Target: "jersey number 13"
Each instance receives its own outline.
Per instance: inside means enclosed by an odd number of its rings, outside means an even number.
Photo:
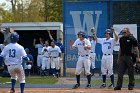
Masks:
[[[10,57],[14,58],[16,53],[16,50],[14,49],[10,49],[9,52],[9,57]]]

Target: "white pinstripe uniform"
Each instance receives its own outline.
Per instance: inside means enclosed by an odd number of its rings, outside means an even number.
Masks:
[[[90,41],[91,45],[91,50],[90,57],[91,65],[92,69],[96,68],[95,65],[95,61],[96,55],[95,50],[96,42],[97,41],[94,40]]]
[[[45,68],[48,69],[50,69],[50,56],[48,52],[48,51],[50,47],[50,46],[46,47],[43,47],[42,50],[43,59],[42,60],[42,70],[45,70]]]
[[[54,68],[52,69],[56,68],[56,70],[59,70],[60,68],[60,57],[59,56],[61,55],[58,55],[62,52],[61,51],[59,47],[55,45],[54,49],[52,46],[51,46],[48,51],[49,55],[50,53],[51,61],[51,68]]]
[[[77,39],[72,46],[75,47],[79,48],[78,49],[78,56],[79,54],[78,60],[76,66],[76,75],[80,75],[82,71],[83,65],[85,69],[85,74],[88,75],[92,74],[90,72],[91,61],[90,60],[90,50],[88,49],[83,48],[85,47],[80,39]],[[89,40],[85,38],[84,41],[85,41],[85,45],[90,46],[91,46],[91,44]]]
[[[113,73],[113,50],[116,43],[115,39],[113,38],[108,38],[110,39],[104,38],[97,38],[97,43],[100,43],[102,46],[102,50],[103,54],[102,59],[101,63],[102,61],[101,65],[101,69],[102,75],[106,75],[108,70],[108,75],[112,75]]]
[[[6,46],[4,48],[1,54],[4,58],[5,60],[5,64],[7,65],[9,73],[10,73],[11,77],[11,79],[15,79],[16,81],[17,77],[20,83],[25,83],[25,76],[23,68],[21,64],[22,62],[22,57],[27,55],[23,47],[17,43],[11,43]]]

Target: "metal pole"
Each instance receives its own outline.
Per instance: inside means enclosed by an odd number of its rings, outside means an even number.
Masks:
[[[65,27],[65,18],[64,20],[65,14],[65,0],[62,1],[63,15],[63,41],[65,48],[64,58],[63,71],[63,76],[66,77],[66,52],[67,54],[66,49],[66,42],[65,44],[66,40],[65,35],[66,34]]]

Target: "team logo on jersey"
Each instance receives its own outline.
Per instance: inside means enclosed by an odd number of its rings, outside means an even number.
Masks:
[[[130,40],[127,40],[127,42],[130,42]]]

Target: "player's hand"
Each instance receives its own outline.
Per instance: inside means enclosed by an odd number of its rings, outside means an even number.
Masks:
[[[112,26],[111,28],[111,31],[114,32],[115,32],[115,30]]]
[[[36,39],[34,37],[34,42],[36,42]]]
[[[84,47],[85,45],[85,41],[83,39],[82,43]]]
[[[50,30],[47,30],[48,33],[50,33]]]
[[[40,36],[39,40],[42,41],[42,38]]]
[[[69,41],[70,49],[71,50],[73,50],[72,44],[73,46],[73,41],[71,40]]]
[[[140,62],[140,58],[136,58],[136,62]]]
[[[91,29],[91,33],[95,34],[95,28],[93,26]]]
[[[14,32],[14,29],[12,28],[11,27],[9,32],[12,33]]]

